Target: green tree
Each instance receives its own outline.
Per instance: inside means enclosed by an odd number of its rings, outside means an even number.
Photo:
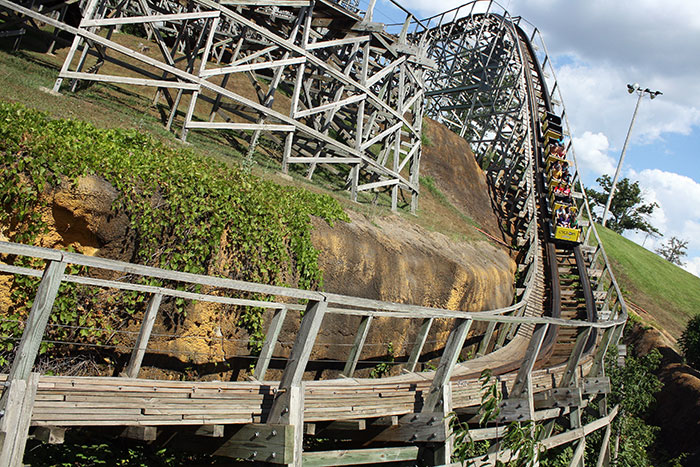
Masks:
[[[696,368],[700,368],[700,314],[697,314],[689,321],[679,340],[679,345],[688,364]]]
[[[686,251],[688,241],[679,239],[674,236],[654,251],[668,261],[679,266],[683,265],[681,258],[686,256]]]
[[[612,200],[606,225],[610,229],[620,234],[626,230],[639,230],[654,235],[661,235],[659,231],[645,219],[653,213],[658,204],[654,202],[647,204],[643,204],[643,197],[638,182],[632,182],[627,178],[622,178],[617,184],[615,193]],[[592,208],[598,206],[604,209],[611,189],[611,179],[609,175],[604,175],[596,179],[603,191],[597,191],[593,189],[585,189]],[[602,216],[594,215],[596,221],[600,222]]]

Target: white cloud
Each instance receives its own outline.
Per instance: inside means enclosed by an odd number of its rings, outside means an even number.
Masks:
[[[582,136],[573,138],[573,145],[579,169],[584,177],[592,178],[596,178],[602,174],[612,174],[616,167],[616,162],[614,158],[608,155],[609,147],[609,143],[607,137],[601,133],[594,134],[589,131],[585,131]]]
[[[700,277],[700,257],[695,257],[691,258],[684,264],[683,269],[699,277]]]
[[[631,143],[644,143],[656,140],[668,133],[688,134],[700,124],[700,59],[700,2],[693,0],[671,0],[664,2],[653,0],[622,0],[615,2],[599,0],[508,0],[501,3],[514,15],[519,15],[536,26],[542,33],[551,56],[557,63],[557,57],[566,57],[565,64],[556,71],[574,134],[585,131],[607,134],[611,148],[620,151],[635,105],[636,96],[627,95],[625,85],[637,81],[643,86],[664,91],[663,95],[651,102],[646,98],[642,101]],[[431,2],[424,0],[407,0],[407,6],[426,16],[460,5],[462,1]]]
[[[640,172],[630,171],[629,175],[632,179],[637,180],[642,188],[645,203],[654,202],[659,204],[649,221],[665,235],[661,239],[648,238],[644,246],[653,251],[660,245],[673,237],[688,241],[687,249],[688,257],[685,269],[697,275],[700,270],[700,202],[700,184],[687,176],[655,169],[648,169]],[[640,244],[645,241],[645,233],[630,233],[629,238]]]

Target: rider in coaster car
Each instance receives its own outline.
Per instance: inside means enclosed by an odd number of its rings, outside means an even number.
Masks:
[[[552,166],[551,170],[551,174],[552,178],[556,180],[560,180],[562,176],[563,172],[561,163],[557,160],[553,166]]]

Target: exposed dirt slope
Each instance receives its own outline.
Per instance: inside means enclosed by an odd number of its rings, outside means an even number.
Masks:
[[[425,118],[424,131],[430,141],[429,145],[424,145],[421,163],[421,174],[430,176],[434,178],[438,187],[457,208],[470,217],[479,225],[481,229],[498,238],[502,238],[497,217],[492,207],[485,176],[481,169],[477,164],[473,154],[467,142],[444,126],[432,120]]]

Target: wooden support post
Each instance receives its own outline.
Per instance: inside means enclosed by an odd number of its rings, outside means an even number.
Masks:
[[[220,17],[213,17],[209,26],[209,32],[201,58],[198,76],[201,76],[206,67],[214,37],[219,23]],[[190,103],[181,132],[181,140],[186,141],[188,130],[188,126],[192,119],[199,94],[199,91],[193,91],[192,94]]]
[[[63,79],[61,75],[69,70],[73,58],[83,39],[81,36],[76,35],[64,61],[62,68],[57,79],[54,84],[53,92],[59,92]],[[92,19],[97,4],[97,0],[90,0],[82,14],[83,21],[84,20]]]
[[[604,362],[605,356],[610,345],[612,343],[616,344],[623,330],[623,325],[618,325],[606,329],[596,351],[592,365],[587,376],[592,377],[603,375]]]
[[[573,457],[569,464],[569,467],[584,467],[584,460],[583,456],[585,452],[586,440],[585,435],[578,440],[576,449],[575,449]]]
[[[287,308],[285,305],[283,308],[275,310],[268,329],[265,340],[254,371],[254,377],[260,381],[264,380],[266,372],[268,368],[274,352],[278,337],[281,331],[287,312]]]
[[[596,467],[605,467],[609,466],[610,462],[610,453],[609,444],[612,424],[610,422],[606,427],[602,442],[600,448],[596,465]]]
[[[33,409],[39,378],[39,373],[31,373],[27,378],[11,380],[3,395],[2,416],[0,420],[0,465],[8,467],[21,467]]]
[[[155,292],[152,296],[145,311],[143,321],[126,370],[126,376],[130,378],[137,378],[148,344],[162,298],[162,294]]]
[[[327,308],[328,301],[324,298],[324,300],[318,301],[310,301],[307,306],[305,313],[286,366],[280,382],[280,393],[284,394],[287,390],[293,386],[300,386],[305,369],[307,364],[321,324]],[[278,421],[284,419],[283,413],[289,413],[285,409],[284,404],[277,404],[277,398],[271,409],[268,419],[268,423],[278,423]]]
[[[288,174],[289,160],[291,156],[294,137],[294,132],[289,132],[286,136],[283,156],[282,167],[282,174]]]
[[[416,341],[414,345],[407,363],[406,369],[411,372],[415,371],[418,362],[434,319],[435,318],[425,318],[423,321],[416,337]]]
[[[347,377],[352,377],[354,373],[368,334],[373,317],[372,315],[362,317],[356,336],[347,361],[342,374]]]
[[[449,435],[449,423],[446,417],[452,408],[450,379],[472,323],[472,319],[457,319],[454,328],[448,338],[438,367],[434,375],[430,390],[424,400],[422,413],[438,413],[441,418],[440,423],[446,438],[437,440],[421,447],[418,457],[427,465],[442,465],[449,464],[452,451],[452,439]]]

